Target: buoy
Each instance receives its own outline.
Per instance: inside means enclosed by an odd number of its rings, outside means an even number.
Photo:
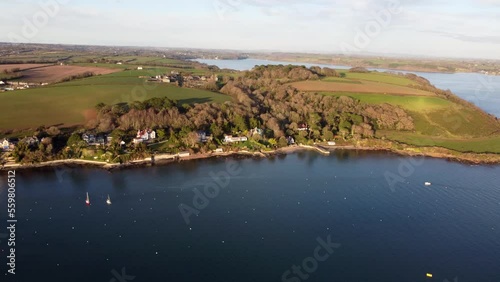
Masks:
[[[433,277],[433,274],[429,273],[426,273],[426,277],[431,278]]]

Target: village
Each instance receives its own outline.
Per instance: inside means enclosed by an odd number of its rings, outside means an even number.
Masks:
[[[168,74],[163,74],[151,76],[139,76],[139,78],[146,79],[147,82],[156,83],[165,83],[174,84],[180,87],[197,88],[204,88],[210,83],[215,83],[219,81],[219,77],[215,74],[211,75],[200,75],[184,74],[177,71],[172,71]],[[136,70],[143,70],[143,67],[139,66]]]
[[[113,160],[106,156],[110,150],[115,150],[118,146],[120,154],[128,154],[140,147],[147,148],[169,142],[166,138],[160,138],[157,131],[149,128],[137,130],[135,136],[123,136],[115,139],[112,134],[98,133],[91,131],[87,131],[77,134],[77,146],[83,149],[86,153],[81,155],[81,159],[110,162]],[[254,128],[236,135],[224,135],[220,141],[215,140],[208,132],[202,131],[193,132],[194,143],[204,144],[208,143],[211,144],[211,154],[220,154],[232,151],[237,148],[245,150],[251,140],[260,140],[264,135],[264,130],[260,128]],[[0,141],[0,151],[11,153],[15,151],[26,150],[21,148],[27,148],[31,150],[44,150],[48,145],[52,146],[52,142],[53,137],[46,137],[40,138],[36,136],[30,136],[22,138],[5,138]],[[153,154],[159,153],[160,155],[165,153],[169,156],[188,157],[194,152],[191,149],[182,151],[158,151],[150,148],[149,152]],[[296,145],[295,140],[291,135],[286,138],[286,146],[292,146]],[[298,131],[309,131],[309,126],[306,124],[301,124]],[[66,149],[68,150],[75,145],[73,141],[67,140]],[[335,146],[335,142],[327,142],[328,146]],[[97,154],[98,151],[105,152],[101,155]]]

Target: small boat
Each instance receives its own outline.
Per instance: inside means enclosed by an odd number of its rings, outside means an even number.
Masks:
[[[86,198],[86,202],[85,200],[86,205],[90,205],[90,201],[89,196],[87,191]]]
[[[112,203],[110,199],[110,198],[109,194],[108,197],[106,201],[107,205],[111,205]]]
[[[433,277],[433,274],[429,273],[426,273],[426,277],[431,278]]]
[[[433,184],[430,182],[425,182],[425,184],[424,182],[425,186],[430,186]]]

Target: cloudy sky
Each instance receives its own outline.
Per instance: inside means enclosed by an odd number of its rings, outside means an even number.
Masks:
[[[0,20],[0,42],[28,42],[105,45],[207,48],[247,50],[265,50],[332,53],[406,55],[500,59],[500,0],[310,0],[306,1],[298,0],[152,0],[148,1],[124,0],[11,0],[2,2],[2,16]]]

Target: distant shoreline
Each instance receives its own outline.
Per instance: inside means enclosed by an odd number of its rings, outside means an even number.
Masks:
[[[70,159],[50,161],[36,164],[8,164],[0,168],[0,170],[26,170],[68,166],[85,167],[104,169],[110,171],[120,169],[138,167],[144,167],[204,159],[215,158],[223,158],[240,156],[247,157],[268,158],[273,156],[290,154],[302,151],[314,151],[323,155],[329,155],[334,151],[375,151],[391,153],[401,156],[412,157],[425,157],[439,159],[444,159],[450,161],[478,165],[496,165],[500,164],[500,154],[487,154],[461,153],[457,155],[441,152],[416,152],[410,148],[406,150],[396,150],[388,148],[367,147],[350,145],[344,146],[328,146],[316,145],[312,146],[306,145],[296,145],[265,152],[261,151],[257,152],[245,151],[232,151],[220,153],[205,153],[195,154],[184,157],[180,157],[176,154],[162,154],[154,155],[154,162],[151,157],[141,160],[137,160],[122,164],[114,163],[112,164],[103,162],[77,159]],[[479,158],[479,156],[484,156],[487,158]]]
[[[500,74],[485,74],[479,71],[472,71],[468,70],[460,71],[447,71],[431,69],[427,69],[419,67],[414,67],[410,66],[401,68],[400,69],[387,67],[373,66],[365,65],[360,67],[371,69],[383,69],[390,72],[411,72],[434,73],[451,74],[468,73],[481,74],[489,76],[500,76]],[[324,65],[332,65],[326,62],[320,62],[312,60],[307,60],[299,61],[291,59],[285,58],[266,58],[252,57],[247,59],[265,60],[270,62],[277,61],[299,64],[303,63],[304,64],[310,64],[315,65],[313,64]],[[355,66],[349,65],[343,65],[346,67],[353,67]]]

